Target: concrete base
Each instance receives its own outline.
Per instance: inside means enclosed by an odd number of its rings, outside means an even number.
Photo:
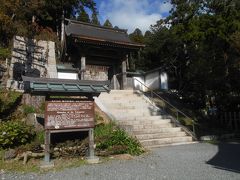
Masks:
[[[44,162],[41,162],[40,168],[43,169],[49,169],[54,167],[54,162],[50,161],[52,162],[48,162],[42,161]]]
[[[90,164],[95,164],[99,163],[99,158],[96,156],[92,157],[88,157],[86,158],[86,162]]]

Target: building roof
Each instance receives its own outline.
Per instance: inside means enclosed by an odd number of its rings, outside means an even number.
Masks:
[[[97,81],[77,80],[56,79],[50,78],[36,78],[24,76],[22,76],[22,78],[24,82],[24,90],[27,92],[35,94],[40,94],[44,95],[49,94],[66,94],[70,95],[89,94],[98,94],[102,92],[108,92],[110,91],[108,87],[108,86],[110,82],[108,81]]]
[[[130,40],[126,31],[127,30],[111,28],[99,26],[83,22],[66,19],[67,20],[68,20],[68,25],[66,25],[65,30],[66,35],[80,38],[81,40],[88,41],[92,41],[109,44],[116,44],[120,45],[131,46],[136,48],[140,48],[145,46],[142,44],[135,43]]]

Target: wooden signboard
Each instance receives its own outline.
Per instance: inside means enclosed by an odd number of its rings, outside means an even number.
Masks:
[[[91,128],[95,127],[94,126],[94,102],[92,101],[82,101],[60,100],[54,101],[56,100],[52,101],[48,101],[46,102],[45,117],[45,129],[52,130],[76,129]]]

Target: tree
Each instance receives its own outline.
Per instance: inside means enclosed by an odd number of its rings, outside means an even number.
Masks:
[[[90,19],[89,16],[84,9],[82,9],[78,17],[77,18],[78,22],[79,21],[90,23]]]
[[[98,16],[96,12],[94,12],[93,14],[92,12],[91,23],[95,25],[100,25],[100,23],[98,19]]]
[[[133,33],[129,34],[130,39],[134,42],[140,43],[144,43],[144,37],[141,30],[138,28],[136,28]]]
[[[110,21],[108,19],[104,22],[103,26],[106,27],[113,28],[113,27]]]
[[[145,39],[150,37],[152,33],[151,34],[151,30],[150,32],[149,30],[145,32],[144,37]]]
[[[13,36],[13,35],[17,34],[27,36],[37,35],[36,34],[43,29],[50,29],[55,33],[61,31],[61,26],[62,16],[64,15],[65,18],[75,18],[79,14],[80,14],[85,7],[90,9],[92,12],[96,12],[96,3],[92,0],[67,0],[63,1],[55,0],[35,0],[27,1],[11,0],[13,1],[5,0],[1,0],[0,7],[0,46],[8,46],[9,43]]]
[[[146,67],[149,69],[160,66],[166,69],[169,73],[173,75],[175,80],[175,88],[185,97],[189,99],[191,97],[195,105],[199,108],[205,107],[206,96],[215,96],[219,107],[227,109],[226,101],[222,100],[232,96],[232,94],[240,94],[240,82],[239,78],[240,69],[239,58],[240,2],[237,0],[226,0],[222,1],[210,0],[209,1],[201,0],[192,1],[186,0],[176,1],[178,0],[171,0],[173,7],[169,16],[165,20],[161,20],[151,27],[151,33],[145,38],[146,48],[141,54],[143,61],[136,65]]]

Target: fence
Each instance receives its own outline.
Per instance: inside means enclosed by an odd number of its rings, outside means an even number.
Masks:
[[[240,112],[220,112],[218,116],[218,124],[219,126],[230,130],[239,131],[240,129]]]

